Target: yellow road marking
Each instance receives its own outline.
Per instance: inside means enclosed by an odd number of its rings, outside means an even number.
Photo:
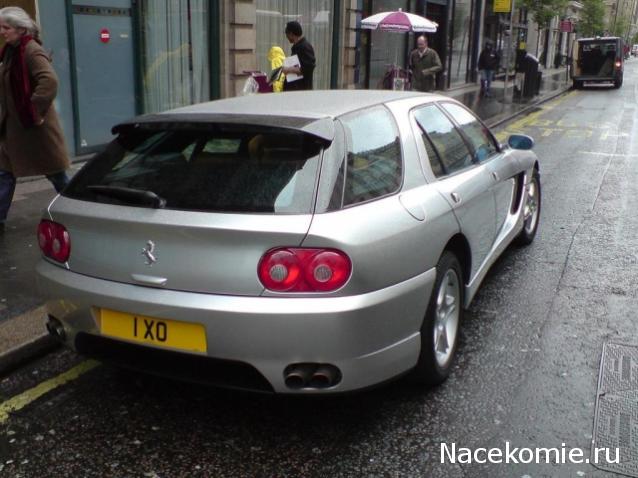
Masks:
[[[535,126],[539,125],[539,117],[555,108],[556,106],[565,101],[576,93],[574,90],[551,101],[540,107],[541,109],[532,113],[525,115],[519,119],[505,126],[505,128],[495,135],[499,141],[504,141],[513,132],[522,131],[527,126]]]
[[[101,363],[93,360],[87,360],[67,371],[53,378],[41,383],[34,387],[0,404],[0,425],[6,422],[10,413],[21,409],[52,390],[68,382],[76,379],[83,374],[91,370]]]

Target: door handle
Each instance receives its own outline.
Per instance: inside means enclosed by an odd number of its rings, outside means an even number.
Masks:
[[[499,181],[500,178],[499,177],[498,173],[494,171],[493,173],[492,171],[492,177],[493,177],[495,181]]]
[[[453,201],[458,204],[459,203],[461,202],[461,198],[459,194],[455,192],[453,192],[450,194]]]

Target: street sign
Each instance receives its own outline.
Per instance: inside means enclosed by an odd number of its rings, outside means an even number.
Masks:
[[[494,5],[493,9],[494,13],[509,13],[511,10],[511,0],[494,0]]]
[[[560,22],[560,31],[563,32],[568,33],[572,33],[573,31],[573,23],[569,20],[563,20],[561,21]]]

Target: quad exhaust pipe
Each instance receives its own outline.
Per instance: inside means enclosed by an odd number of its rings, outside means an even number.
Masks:
[[[66,333],[64,327],[61,322],[57,319],[49,315],[46,325],[47,330],[51,336],[62,342],[66,341]]]
[[[287,387],[294,390],[309,389],[326,389],[337,385],[341,380],[341,372],[336,366],[329,364],[306,363],[290,364],[284,371],[284,380]]]

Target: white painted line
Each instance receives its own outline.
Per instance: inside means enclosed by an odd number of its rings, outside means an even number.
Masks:
[[[597,152],[585,151],[581,151],[583,152],[579,152],[579,154],[589,154],[602,156],[609,157],[615,156],[622,157],[638,157],[638,154],[629,154],[609,153]]]

